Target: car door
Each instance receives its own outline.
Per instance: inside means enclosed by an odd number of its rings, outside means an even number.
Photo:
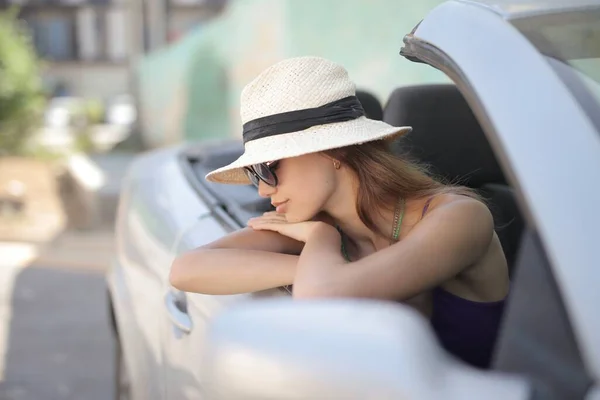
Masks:
[[[499,3],[493,8],[483,4],[452,1],[435,8],[410,35],[406,36],[402,54],[411,60],[424,62],[441,70],[451,77],[470,105],[518,194],[520,208],[527,221],[527,230],[520,248],[507,308],[500,334],[494,368],[527,376],[534,386],[534,398],[591,398],[598,395],[597,383],[600,379],[600,315],[597,311],[600,298],[597,288],[599,256],[597,249],[600,214],[597,208],[583,205],[600,203],[600,191],[596,184],[600,179],[600,101],[597,95],[600,82],[596,67],[600,59],[599,8],[597,3],[582,1],[580,7],[564,1],[560,8],[543,9],[543,3],[527,12]],[[472,41],[473,32],[482,40]]]
[[[174,235],[170,231],[163,223],[156,208],[156,200],[160,199],[154,191],[158,186],[144,177],[145,173],[153,171],[148,168],[140,170],[136,165],[132,170],[121,199],[117,228],[118,258],[113,274],[115,284],[120,287],[114,293],[120,293],[116,315],[119,320],[119,335],[131,388],[132,399],[163,399],[165,391],[162,363],[162,340],[167,324],[167,318],[157,318],[156,310],[161,308],[166,270],[171,261],[170,250]],[[140,160],[140,165],[152,160]]]
[[[111,281],[121,286],[115,293],[120,293],[116,316],[119,321],[119,333],[134,399],[165,399],[166,391],[164,350],[173,322],[166,310],[165,295],[169,289],[169,269],[174,257],[174,248],[193,223],[210,212],[208,207],[198,199],[197,194],[182,175],[178,162],[179,148],[170,148],[151,152],[140,157],[130,169],[122,190],[116,229],[118,257]]]
[[[535,230],[529,230],[524,236],[511,292],[511,296],[495,356],[494,369],[525,376],[532,383],[535,398],[552,399],[582,399],[593,385],[593,380],[586,369],[582,350],[577,343],[574,331],[554,274],[551,269],[547,254]]]
[[[217,296],[183,292],[170,287],[165,294],[164,303],[164,309],[171,323],[167,330],[164,345],[165,380],[168,399],[189,400],[203,398],[200,382],[200,370],[198,361],[205,350],[204,343],[205,328],[210,319],[220,311],[239,302],[251,301],[255,298],[290,295],[285,289],[276,289],[246,294]],[[200,246],[213,241],[240,227],[235,221],[228,217],[222,208],[218,207],[213,212],[203,215],[184,232],[178,240],[173,249],[174,255]]]

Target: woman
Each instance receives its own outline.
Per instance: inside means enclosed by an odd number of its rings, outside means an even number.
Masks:
[[[475,365],[486,366],[489,362],[509,282],[506,261],[488,208],[467,188],[444,185],[431,177],[418,165],[392,155],[388,149],[390,140],[411,131],[411,127],[393,127],[380,121],[368,120],[355,94],[355,87],[341,66],[318,57],[303,57],[285,60],[267,69],[243,90],[241,100],[245,152],[238,160],[207,175],[209,181],[236,184],[255,183],[261,196],[269,197],[276,210],[248,221],[248,227],[179,257],[173,263],[170,277],[172,285],[182,290],[210,294],[229,294],[249,292],[293,284],[293,297],[298,298],[334,297],[361,297],[403,301],[429,317],[443,345],[454,354]]]

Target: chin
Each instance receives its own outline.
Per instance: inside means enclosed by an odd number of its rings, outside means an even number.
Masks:
[[[315,214],[305,213],[290,212],[286,212],[285,214],[287,222],[296,223],[308,221],[312,220],[315,216]]]

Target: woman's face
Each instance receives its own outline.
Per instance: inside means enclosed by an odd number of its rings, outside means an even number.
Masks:
[[[294,222],[307,221],[323,210],[329,199],[335,191],[337,186],[336,175],[332,160],[321,153],[316,153],[280,160],[273,169],[278,178],[278,187],[272,187],[260,181],[258,191],[261,196],[271,198],[271,203],[278,208],[276,212],[286,214],[287,221]]]

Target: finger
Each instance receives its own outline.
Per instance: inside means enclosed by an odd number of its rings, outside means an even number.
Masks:
[[[255,218],[257,219],[252,219],[248,221],[247,225],[252,227],[265,225],[269,224],[273,225],[277,224],[281,225],[281,224],[285,223],[285,221],[281,221],[269,219],[261,218]]]
[[[267,222],[268,223],[273,223],[286,224],[288,223],[285,218],[269,217],[271,216],[267,217],[263,216],[264,217],[260,217],[252,219],[251,220],[252,222],[261,223]]]
[[[283,215],[284,214],[278,214],[274,212],[267,212],[263,214],[262,215],[251,218],[252,219],[260,219],[264,218],[271,219],[282,219]]]
[[[281,213],[273,212],[267,212],[263,214],[263,217],[275,218],[280,219],[285,219],[285,214]]]
[[[269,216],[263,216],[259,217],[252,218],[248,221],[251,222],[255,223],[262,222],[266,222],[283,223],[287,223],[286,219],[284,218]]]
[[[272,231],[279,232],[280,229],[282,225],[278,224],[273,224],[264,223],[260,224],[250,225],[251,228],[255,230],[267,230]]]
[[[263,217],[256,217],[258,218],[253,218],[248,221],[249,226],[250,225],[254,225],[267,222],[269,222],[271,221]]]

